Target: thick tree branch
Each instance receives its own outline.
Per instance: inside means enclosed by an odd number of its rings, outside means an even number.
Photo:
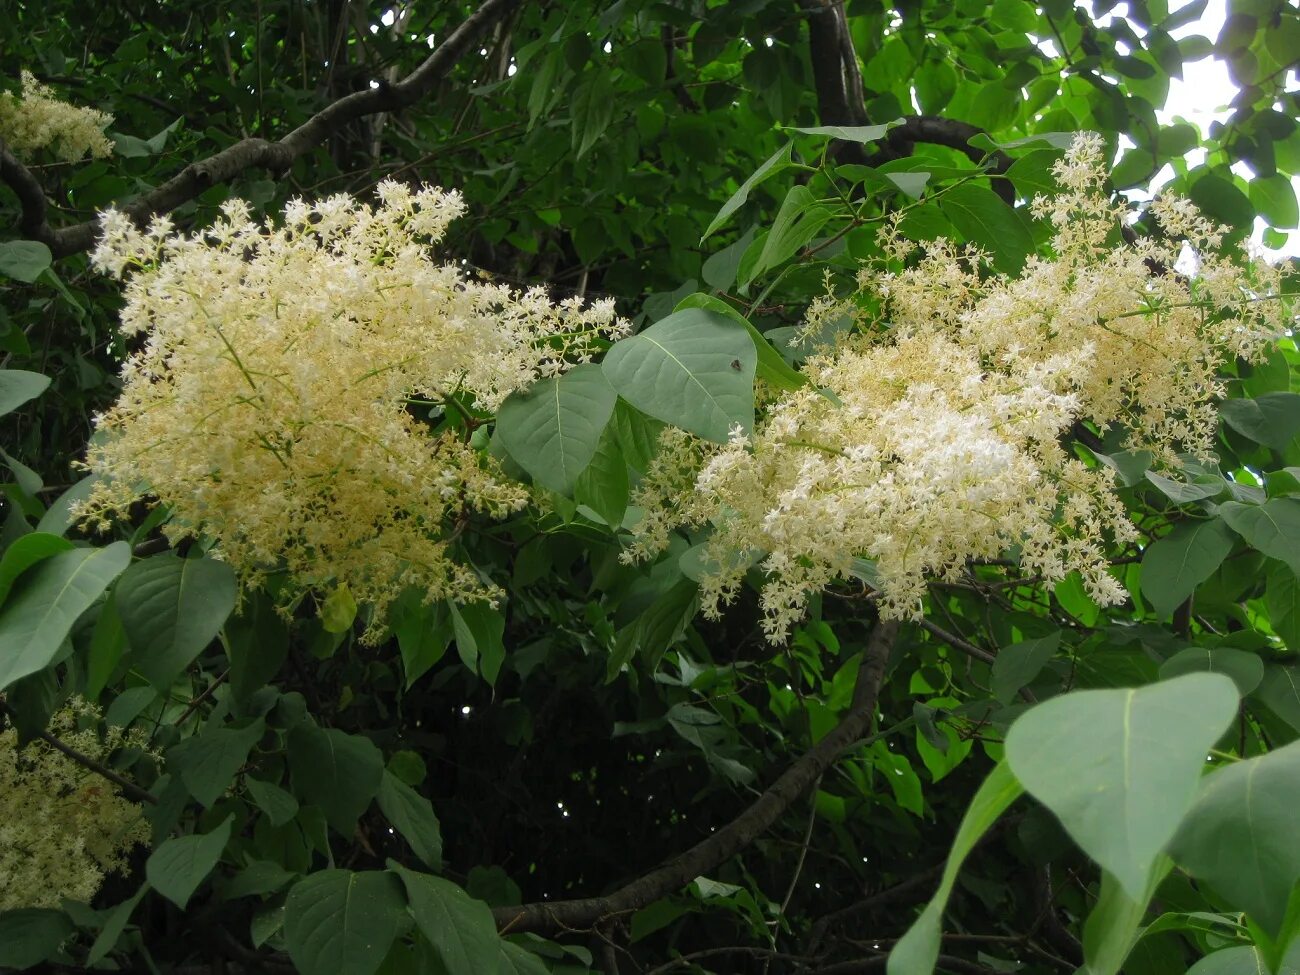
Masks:
[[[818,107],[818,115],[823,125],[856,126],[866,124],[867,120],[861,77],[841,0],[804,0],[803,6],[808,16],[810,58]],[[848,163],[863,163],[867,159],[861,144],[836,140],[831,151],[838,161]]]
[[[50,231],[47,219],[47,207],[43,189],[37,179],[10,150],[4,141],[0,139],[0,180],[9,185],[19,200],[22,212],[20,228],[25,237],[43,239]]]
[[[331,103],[277,142],[249,137],[203,160],[190,164],[172,179],[120,208],[138,223],[155,214],[168,212],[216,185],[226,182],[245,170],[256,167],[280,173],[346,125],[365,116],[399,110],[420,101],[448,73],[482,33],[518,5],[522,0],[486,0],[417,68],[399,82],[353,92]],[[48,245],[57,258],[90,249],[98,232],[98,222],[93,220],[54,230],[44,218],[44,199],[36,184],[36,199],[32,199],[34,179],[24,182],[22,165],[12,174],[8,156],[0,158],[1,174],[23,201],[23,233]]]
[[[857,678],[853,705],[838,726],[786,770],[753,804],[735,819],[671,861],[634,880],[606,896],[555,902],[543,902],[493,909],[494,918],[503,933],[535,932],[544,933],[589,928],[603,918],[634,911],[685,886],[697,877],[714,869],[762,835],[871,725],[882,679],[899,629],[897,622],[882,621],[872,630]]]

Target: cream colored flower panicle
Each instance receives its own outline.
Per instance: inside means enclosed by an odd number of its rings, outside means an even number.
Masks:
[[[1174,242],[1114,244],[1121,212],[1104,197],[1099,139],[1081,137],[1056,170],[1063,193],[1034,206],[1056,229],[1051,258],[1032,258],[1018,277],[980,273],[978,256],[938,240],[908,266],[901,262],[915,246],[892,235],[885,242],[886,266],[863,268],[858,308],[882,307],[882,319],[806,364],[811,386],[769,403],[752,436],[716,446],[670,429],[635,501],[647,510],[624,557],[631,562],[661,552],[677,527],[711,528],[702,587],[706,614],[735,595],[751,564],[766,574],[761,596],[767,637],[782,643],[814,594],[867,559],[885,617],[920,617],[928,579],[959,577],[969,562],[1017,553],[1022,571],[1054,582],[1077,570],[1091,596],[1102,605],[1123,601],[1125,592],[1107,570],[1107,552],[1136,538],[1107,469],[1084,464],[1063,447],[1075,422],[1124,426],[1132,445],[1149,447],[1168,460],[1179,449],[1206,454],[1213,444],[1217,368],[1231,355],[1255,356],[1284,328],[1286,310],[1279,301],[1259,300],[1278,291],[1274,270],[1204,254],[1199,275],[1191,280],[1171,272],[1185,237],[1198,249],[1215,245],[1220,233],[1183,202],[1157,203],[1156,212]],[[818,299],[813,310],[822,316],[828,299]]]
[[[16,155],[27,159],[37,150],[48,148],[55,158],[73,163],[88,155],[102,157],[112,154],[113,145],[103,130],[114,120],[112,115],[94,109],[77,107],[58,99],[50,88],[38,82],[30,72],[22,71],[22,98],[7,92],[0,93],[0,137]]]
[[[453,394],[492,411],[511,393],[590,355],[592,337],[622,330],[611,303],[550,302],[541,289],[519,293],[500,285],[467,281],[455,267],[435,261],[428,247],[465,208],[458,193],[385,182],[374,209],[345,196],[287,205],[282,226],[254,222],[245,203],[231,202],[214,226],[193,235],[178,234],[164,217],[141,233],[122,214],[106,213],[94,265],[127,279],[121,328],[140,337],[141,347],[122,367],[123,391],[117,404],[100,418],[87,466],[104,478],[84,511],[95,522],[149,495],[170,506],[169,538],[205,534],[249,586],[276,568],[288,573],[291,594],[347,587],[357,600],[375,605],[377,626],[386,603],[408,586],[420,587],[430,598],[491,599],[496,591],[448,552],[458,522],[471,508],[499,517],[526,505],[526,489],[504,479],[491,459],[412,415],[411,400],[438,405]]]
[[[133,847],[149,842],[150,832],[139,805],[123,798],[112,784],[38,739],[19,749],[16,730],[11,727],[0,733],[0,912],[21,908],[55,908],[63,898],[89,903],[107,873],[120,870]],[[130,733],[112,727],[103,737],[94,729],[100,720],[96,708],[76,698],[53,716],[49,730],[73,749],[101,763],[121,746],[138,744]]]

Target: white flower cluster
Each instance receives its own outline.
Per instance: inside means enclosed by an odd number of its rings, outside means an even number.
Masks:
[[[0,93],[0,137],[18,157],[29,158],[35,151],[48,148],[55,158],[68,162],[76,162],[88,154],[94,157],[103,157],[112,154],[113,144],[103,132],[112,121],[114,116],[97,110],[77,107],[58,99],[50,88],[38,82],[29,71],[21,73],[22,93],[21,99],[8,92]]]
[[[39,739],[19,749],[16,730],[11,727],[0,734],[0,912],[22,908],[57,908],[62,898],[88,903],[101,886],[105,874],[121,869],[132,847],[149,841],[149,830],[140,806],[123,798],[112,784]],[[52,717],[49,731],[73,749],[101,763],[116,749],[134,742],[130,734],[113,728],[102,738],[95,729],[100,717],[96,708],[76,698]]]
[[[752,437],[718,447],[670,429],[636,500],[647,511],[625,556],[628,561],[654,556],[678,526],[713,527],[706,553],[715,570],[702,581],[706,614],[736,594],[748,566],[757,560],[766,577],[761,599],[768,638],[781,643],[813,593],[850,572],[856,558],[874,561],[882,612],[892,618],[920,617],[928,579],[959,577],[969,562],[1017,553],[1022,569],[1052,582],[1078,570],[1090,595],[1102,605],[1123,601],[1125,592],[1107,570],[1107,550],[1136,537],[1106,468],[1084,464],[1061,444],[1076,421],[1124,425],[1132,442],[1170,459],[1178,447],[1203,454],[1213,445],[1217,368],[1226,355],[1256,356],[1286,325],[1282,302],[1258,300],[1278,290],[1275,271],[1205,254],[1195,281],[1160,268],[1172,268],[1183,242],[1108,245],[1119,215],[1099,190],[1104,176],[1098,139],[1081,136],[1056,170],[1064,192],[1034,207],[1056,227],[1052,259],[1032,258],[1018,277],[982,274],[976,256],[938,240],[909,265],[904,263],[914,245],[892,236],[885,241],[889,265],[862,269],[859,282],[883,312],[875,327],[808,362],[809,387],[771,403]],[[1157,213],[1169,233],[1190,237],[1198,248],[1218,244],[1217,231],[1181,201],[1158,204]],[[813,307],[824,318],[826,298]]]
[[[282,225],[257,223],[241,200],[225,204],[223,218],[199,234],[178,234],[164,217],[142,233],[123,214],[108,212],[92,262],[103,271],[127,277],[121,330],[142,336],[142,347],[124,364],[122,397],[97,423],[101,434],[89,451],[88,466],[104,479],[83,513],[96,523],[147,495],[170,506],[169,538],[207,534],[246,585],[257,585],[270,570],[288,573],[291,596],[346,587],[357,600],[374,604],[377,636],[386,603],[408,586],[420,587],[430,598],[491,599],[495,591],[447,551],[456,523],[471,508],[499,517],[528,503],[525,488],[502,479],[491,460],[450,433],[438,434],[410,411],[412,400],[440,405],[453,395],[492,411],[511,393],[589,356],[596,334],[613,335],[625,328],[608,301],[585,307],[577,299],[555,305],[540,288],[518,293],[500,285],[469,281],[453,266],[436,262],[428,247],[465,208],[458,193],[384,182],[374,209],[345,196],[287,205]]]

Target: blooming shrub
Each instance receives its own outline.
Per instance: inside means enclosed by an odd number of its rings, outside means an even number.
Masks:
[[[121,869],[132,847],[149,841],[149,830],[140,806],[123,798],[113,785],[40,739],[19,748],[17,732],[12,726],[0,733],[0,911],[29,907],[57,907],[62,898],[89,903],[108,873]],[[48,730],[68,746],[99,763],[123,745],[139,744],[139,735],[111,727],[103,737],[95,729],[100,717],[98,709],[76,698],[53,715]]]
[[[1214,401],[1223,391],[1215,373],[1228,355],[1255,359],[1286,326],[1275,269],[1213,253],[1223,235],[1183,200],[1158,200],[1152,208],[1168,239],[1125,243],[1118,232],[1125,213],[1105,196],[1101,141],[1081,135],[1055,170],[1063,192],[1034,202],[1034,212],[1054,226],[1051,259],[1031,257],[1018,276],[990,273],[977,254],[938,239],[913,260],[914,244],[887,230],[884,261],[860,269],[858,293],[835,306],[858,317],[857,334],[806,363],[810,386],[774,400],[751,438],[738,431],[729,444],[716,446],[671,428],[636,501],[647,510],[624,559],[645,559],[666,548],[671,530],[712,524],[707,553],[714,570],[701,581],[705,613],[714,615],[737,591],[750,564],[760,562],[765,633],[781,643],[813,594],[856,567],[873,579],[886,618],[919,618],[928,577],[956,580],[969,562],[1018,552],[1021,568],[1052,583],[1077,570],[1091,598],[1104,605],[1121,602],[1126,593],[1108,571],[1106,551],[1136,539],[1107,467],[1082,462],[1065,443],[1072,425],[1086,421],[1102,432],[1122,424],[1130,446],[1149,449],[1170,465],[1181,451],[1209,455],[1217,422]],[[1173,270],[1185,241],[1197,250],[1200,266],[1192,278]],[[824,301],[815,303],[810,333],[835,309]]]
[[[7,92],[0,93],[0,136],[13,152],[21,157],[28,157],[37,150],[48,148],[55,158],[68,162],[76,162],[88,154],[97,159],[112,154],[113,145],[103,131],[113,120],[113,115],[93,109],[77,107],[58,99],[50,88],[38,82],[30,72],[22,71],[22,98]]]
[[[93,263],[99,269],[128,279],[120,327],[143,342],[122,369],[124,388],[117,404],[96,421],[101,435],[89,451],[88,466],[102,478],[83,514],[98,524],[147,495],[170,507],[165,533],[174,542],[191,535],[208,535],[247,586],[257,586],[271,570],[287,574],[290,593],[348,590],[356,600],[373,604],[378,622],[387,603],[410,585],[430,598],[493,599],[495,588],[449,552],[457,518],[469,508],[499,517],[522,508],[530,497],[523,486],[504,479],[492,458],[413,414],[411,403],[437,408],[452,397],[492,411],[511,393],[591,355],[593,338],[622,330],[611,303],[551,302],[541,288],[518,293],[502,285],[466,280],[456,266],[438,263],[428,247],[465,208],[457,192],[383,182],[374,209],[345,196],[286,206],[283,224],[257,223],[241,200],[225,204],[223,219],[193,235],[178,234],[164,217],[142,233],[121,213],[107,213]]]

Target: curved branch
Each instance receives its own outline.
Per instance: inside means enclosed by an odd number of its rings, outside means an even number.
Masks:
[[[0,139],[0,180],[9,185],[19,199],[22,213],[20,228],[26,237],[42,240],[50,231],[47,219],[47,207],[43,189],[38,180],[10,150],[4,141]]]
[[[486,0],[418,67],[399,82],[353,92],[333,102],[277,142],[250,137],[187,167],[166,182],[121,208],[138,223],[155,214],[169,212],[217,184],[226,182],[245,170],[256,166],[279,174],[343,126],[365,116],[402,109],[419,101],[449,72],[481,33],[517,6],[522,0]],[[24,202],[23,233],[47,244],[57,258],[90,249],[98,232],[97,219],[53,230],[44,219],[44,195],[39,196],[39,221],[35,204],[28,205],[32,187],[23,183],[24,168],[12,172],[8,159],[4,159],[2,175]]]
[[[839,725],[785,771],[758,799],[737,817],[682,854],[606,896],[554,902],[543,902],[493,909],[493,915],[502,933],[545,933],[588,928],[605,917],[632,912],[687,885],[742,850],[769,828],[872,724],[881,682],[900,627],[895,621],[881,621],[873,628],[859,669],[853,704]]]

